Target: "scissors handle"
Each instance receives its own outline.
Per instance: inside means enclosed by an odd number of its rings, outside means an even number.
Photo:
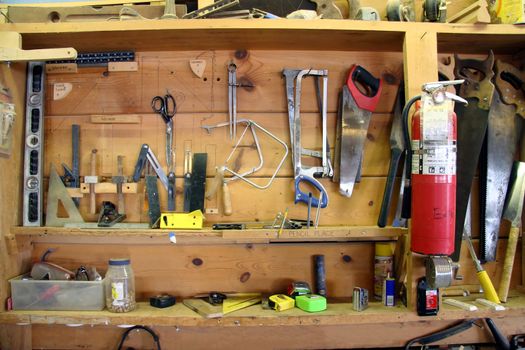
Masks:
[[[174,97],[170,94],[166,94],[164,97],[156,96],[152,99],[151,106],[154,112],[160,114],[163,119],[165,123],[169,123],[175,114],[176,110],[176,103]]]

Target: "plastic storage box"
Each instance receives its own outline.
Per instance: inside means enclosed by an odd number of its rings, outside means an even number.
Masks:
[[[104,290],[104,280],[100,281],[69,281],[47,280],[23,280],[23,275],[10,279],[13,310],[103,310],[105,305]]]

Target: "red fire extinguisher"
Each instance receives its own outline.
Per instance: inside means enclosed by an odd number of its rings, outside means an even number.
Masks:
[[[416,111],[412,118],[411,127],[411,194],[412,198],[411,211],[412,224],[411,229],[411,251],[427,255],[450,255],[454,252],[456,204],[456,168],[457,120],[454,111],[454,100],[464,102],[462,98],[446,91],[446,86],[459,83],[457,81],[424,84],[421,100],[416,102]]]

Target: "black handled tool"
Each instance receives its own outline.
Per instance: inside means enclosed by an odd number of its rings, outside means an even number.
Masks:
[[[326,288],[326,279],[325,264],[324,255],[315,255],[314,257],[315,271],[316,281],[315,281],[317,292],[320,295],[326,297],[327,293]]]
[[[403,134],[402,115],[402,111],[405,103],[404,84],[401,83],[398,90],[395,107],[394,108],[394,114],[390,138],[391,157],[387,179],[378,221],[378,227],[386,227],[390,207],[395,179],[397,173],[400,160],[405,152],[406,147]]]

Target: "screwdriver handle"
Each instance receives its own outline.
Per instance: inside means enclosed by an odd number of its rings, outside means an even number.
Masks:
[[[232,209],[231,196],[229,188],[226,182],[224,182],[222,186],[223,194],[223,201],[224,215],[228,216],[232,215]]]
[[[477,273],[480,283],[484,291],[485,298],[488,300],[499,304],[500,302],[498,295],[494,287],[488,274],[485,270],[482,270]]]

